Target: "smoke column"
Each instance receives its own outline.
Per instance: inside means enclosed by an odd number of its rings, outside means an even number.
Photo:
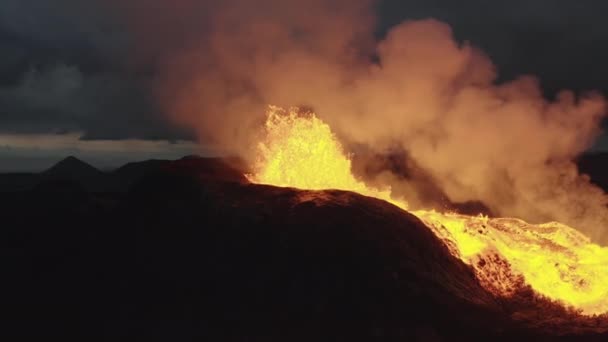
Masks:
[[[144,59],[153,56],[156,67],[161,71],[158,82],[159,93],[166,110],[176,123],[196,128],[200,141],[249,158],[267,105],[310,107],[348,143],[364,145],[373,152],[382,153],[395,147],[405,150],[417,165],[428,173],[449,199],[454,202],[481,201],[499,216],[517,217],[534,222],[555,220],[577,227],[597,241],[608,242],[608,197],[578,172],[573,159],[588,148],[600,132],[599,125],[606,111],[605,99],[597,93],[578,94],[563,90],[552,100],[544,98],[538,81],[532,76],[523,76],[505,83],[497,83],[497,69],[485,54],[469,44],[456,41],[448,25],[434,20],[409,21],[392,28],[382,40],[375,38],[374,0],[315,0],[141,1],[131,0],[120,5],[121,17],[127,20],[139,46],[138,51]]]

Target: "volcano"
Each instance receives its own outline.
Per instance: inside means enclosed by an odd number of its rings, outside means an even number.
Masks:
[[[2,234],[2,252],[10,261],[2,286],[8,295],[1,308],[7,328],[1,334],[10,337],[70,336],[88,339],[154,339],[180,341],[197,337],[209,340],[240,341],[382,340],[386,341],[488,339],[540,338],[546,340],[578,339],[601,340],[608,338],[608,318],[583,316],[522,287],[508,297],[497,296],[481,285],[473,268],[452,255],[448,246],[421,220],[389,202],[347,191],[331,190],[307,190],[252,184],[245,179],[226,176],[243,173],[221,160],[189,158],[164,164],[163,170],[137,180],[128,194],[101,201],[92,192],[79,199],[78,206],[55,197],[52,211],[41,201],[32,201],[29,192],[0,199],[5,212]]]
[[[87,189],[91,191],[103,191],[107,189],[110,182],[110,180],[107,174],[73,156],[65,158],[47,170],[40,174],[40,179],[44,181],[72,181],[79,184]]]

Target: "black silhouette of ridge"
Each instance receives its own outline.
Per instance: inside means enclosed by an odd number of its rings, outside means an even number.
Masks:
[[[192,157],[174,161],[150,161],[127,165],[109,175],[133,180],[126,193],[101,194],[84,190],[73,180],[46,180],[30,191],[0,194],[0,206],[3,210],[0,248],[5,264],[0,289],[5,295],[0,310],[4,325],[0,332],[4,340],[73,337],[78,340],[265,341],[374,341],[581,340],[600,341],[608,339],[608,317],[585,318],[536,295],[527,288],[519,289],[512,298],[497,298],[480,286],[470,267],[451,255],[445,245],[416,217],[386,202],[345,191],[311,191],[250,184],[233,164],[219,159]],[[98,174],[77,160],[69,159],[51,172],[63,176]]]
[[[87,163],[73,156],[69,156],[40,174],[40,182],[57,181],[71,181],[79,184],[87,190],[90,191],[107,191],[110,186],[111,182],[110,176]]]
[[[102,173],[101,171],[87,163],[73,156],[68,156],[57,163],[42,173],[44,174],[58,176],[70,175],[78,173]]]

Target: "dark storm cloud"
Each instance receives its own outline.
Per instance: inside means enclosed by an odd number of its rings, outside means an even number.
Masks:
[[[75,131],[83,132],[83,139],[175,139],[188,137],[185,133],[171,128],[156,105],[151,79],[153,75],[144,72],[130,61],[131,47],[128,41],[129,35],[108,11],[103,1],[85,1],[63,0],[58,1],[6,0],[0,3],[0,119],[0,133],[61,133]]]
[[[147,80],[122,74],[100,72],[85,74],[75,65],[60,64],[51,67],[30,69],[25,72],[17,84],[0,87],[0,101],[2,108],[0,132],[7,133],[38,133],[80,131],[84,133],[83,139],[125,139],[129,138],[148,139],[175,139],[181,136],[178,131],[173,131],[157,108]]]
[[[124,139],[128,138],[167,139],[187,137],[186,133],[170,128],[157,101],[155,78],[167,53],[193,44],[200,45],[206,36],[208,22],[213,19],[215,6],[223,1],[201,0],[2,0],[0,7],[0,132],[54,132],[83,131],[85,139]],[[485,50],[498,66],[501,78],[510,79],[519,74],[531,73],[539,76],[545,89],[550,93],[561,88],[608,90],[608,68],[605,62],[608,58],[608,26],[603,17],[608,9],[608,3],[597,1],[537,0],[490,1],[486,0],[385,0],[378,3],[379,14],[378,29],[380,35],[390,27],[404,20],[434,17],[450,24],[459,39],[469,41]],[[134,30],[133,21],[141,24]]]

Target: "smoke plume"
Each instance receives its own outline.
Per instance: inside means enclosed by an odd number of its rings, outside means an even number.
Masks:
[[[169,29],[150,18],[131,17],[130,21],[142,39],[142,51],[155,55],[162,71],[158,89],[167,110],[177,123],[196,128],[200,140],[248,158],[267,104],[311,107],[346,142],[365,146],[378,154],[396,148],[406,150],[418,167],[425,170],[452,202],[482,201],[496,215],[517,217],[534,222],[555,220],[577,227],[598,241],[608,241],[608,197],[579,173],[572,159],[588,148],[599,134],[599,125],[605,113],[606,103],[602,96],[594,93],[580,94],[562,90],[554,99],[545,99],[537,79],[532,76],[522,76],[506,83],[497,83],[497,69],[486,55],[468,43],[456,41],[448,24],[433,20],[409,21],[392,28],[384,38],[375,37],[374,1],[368,0],[279,0],[179,1],[165,9],[158,0],[146,3],[156,8]]]

